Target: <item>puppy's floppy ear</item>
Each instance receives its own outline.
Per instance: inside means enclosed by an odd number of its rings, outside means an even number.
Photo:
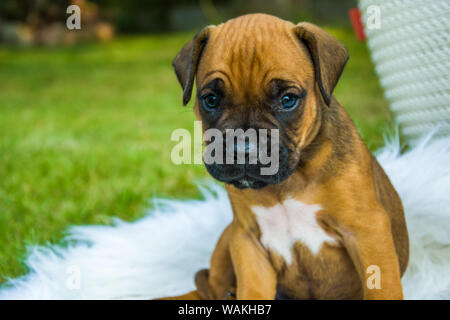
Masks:
[[[208,26],[201,31],[181,49],[173,61],[172,65],[173,65],[176,75],[183,89],[183,105],[186,105],[189,101],[191,97],[194,79],[201,56],[203,50],[208,40],[211,31],[214,26]]]
[[[330,103],[332,93],[337,83],[347,61],[349,57],[348,53],[343,44],[324,30],[313,24],[305,22],[303,22],[296,25],[294,30],[299,40],[305,44],[309,51],[313,61],[315,72],[315,76],[323,98],[328,106]]]

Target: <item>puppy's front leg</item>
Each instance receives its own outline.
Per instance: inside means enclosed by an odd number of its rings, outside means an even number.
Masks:
[[[341,229],[345,246],[358,272],[362,282],[364,295],[364,299],[376,300],[391,299],[403,299],[400,270],[397,253],[394,245],[389,218],[386,212],[381,207],[377,209],[354,215],[345,224]],[[368,283],[369,278],[372,274],[372,270],[380,270],[379,274],[380,286],[373,286]]]
[[[271,300],[275,299],[276,293],[277,278],[276,273],[268,259],[267,254],[258,242],[247,232],[236,223],[233,227],[233,232],[230,241],[230,251],[235,273],[237,279],[236,298],[239,300]]]
[[[207,269],[201,270],[196,274],[195,280],[198,293],[201,298],[206,300],[215,299],[226,299],[228,298],[227,294],[229,290],[235,286],[235,277],[231,260],[229,245],[230,245],[231,232],[231,224],[224,231],[221,236],[212,255],[210,265],[210,270]]]

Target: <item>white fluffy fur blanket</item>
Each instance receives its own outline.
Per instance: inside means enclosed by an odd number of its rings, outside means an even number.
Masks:
[[[212,183],[202,187],[204,199],[187,201],[173,200],[155,200],[155,206],[146,217],[132,223],[116,220],[113,226],[79,226],[70,229],[64,245],[35,246],[31,248],[26,263],[30,270],[28,275],[8,281],[0,290],[0,299],[145,299],[177,294],[187,292],[193,288],[193,275],[199,269],[208,267],[209,257],[221,232],[231,219],[232,213],[226,193],[220,186]],[[450,299],[450,138],[431,141],[427,137],[420,145],[401,155],[398,141],[390,143],[378,153],[378,158],[402,198],[406,213],[411,245],[410,263],[403,279],[405,297],[411,299]]]

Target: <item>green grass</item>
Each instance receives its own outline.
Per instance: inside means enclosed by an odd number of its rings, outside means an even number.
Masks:
[[[208,176],[201,165],[174,165],[170,160],[171,147],[176,144],[170,141],[170,133],[177,128],[187,128],[192,131],[194,117],[191,105],[185,109],[181,105],[181,91],[171,68],[171,59],[192,34],[167,35],[118,38],[109,44],[94,44],[68,48],[37,48],[27,49],[0,47],[0,283],[8,277],[18,276],[27,272],[22,263],[28,244],[43,244],[58,241],[67,227],[75,224],[108,224],[113,215],[129,221],[143,216],[152,196],[167,196],[181,198],[199,196],[193,182]],[[373,70],[365,44],[356,42],[351,31],[340,29],[331,31],[345,43],[352,57],[335,92],[338,99],[349,111],[371,148],[381,145],[383,131],[390,116]]]

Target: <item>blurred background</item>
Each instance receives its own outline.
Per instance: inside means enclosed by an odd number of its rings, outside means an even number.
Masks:
[[[67,226],[78,224],[110,224],[112,216],[131,221],[143,216],[151,205],[151,197],[187,198],[200,196],[194,182],[209,177],[202,165],[174,165],[170,159],[171,148],[177,143],[170,141],[171,132],[177,128],[193,129],[192,101],[187,107],[182,107],[181,90],[171,67],[171,61],[181,47],[204,25],[219,23],[241,14],[257,12],[269,13],[296,22],[306,20],[322,26],[345,44],[350,54],[350,60],[335,91],[335,96],[349,112],[369,147],[374,150],[383,144],[383,136],[391,127],[393,121],[379,84],[365,43],[357,41],[348,16],[348,9],[357,6],[357,0],[246,0],[242,1],[182,0],[100,0],[96,1],[2,0],[0,4],[0,282],[27,272],[20,261],[25,255],[27,245],[61,241]],[[81,30],[67,30],[67,6],[77,4],[81,9]]]

